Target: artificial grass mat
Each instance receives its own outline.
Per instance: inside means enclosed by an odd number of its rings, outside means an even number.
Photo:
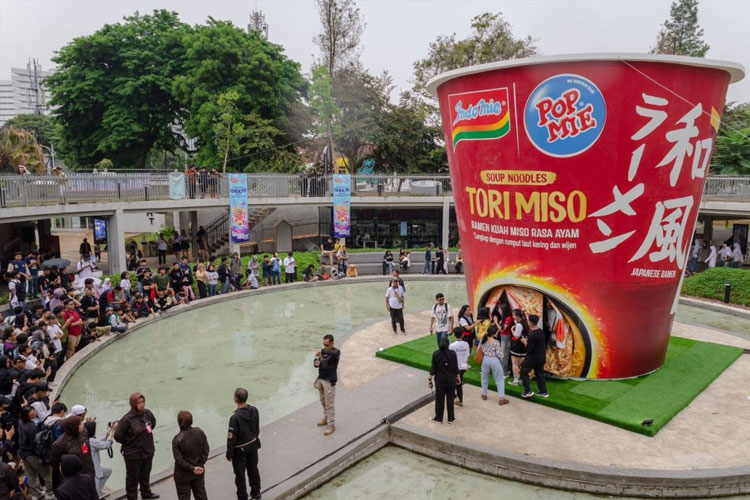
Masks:
[[[528,401],[569,412],[652,437],[707,387],[743,353],[742,349],[734,347],[676,337],[671,337],[664,365],[654,373],[633,379],[610,381],[584,381],[547,379],[549,398],[531,397]],[[377,352],[378,357],[428,371],[430,367],[432,354],[436,348],[434,335],[421,338]],[[481,386],[480,368],[470,358],[470,368],[464,375],[464,383]],[[522,387],[505,384],[506,395],[520,397]],[[490,390],[496,390],[494,380],[490,379]],[[643,421],[654,420],[650,426],[644,426]],[[532,390],[537,387],[532,379]]]

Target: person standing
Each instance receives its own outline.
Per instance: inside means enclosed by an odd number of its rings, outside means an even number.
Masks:
[[[259,414],[257,408],[247,404],[248,392],[245,388],[236,388],[234,395],[234,402],[238,407],[230,418],[227,439],[226,459],[232,463],[235,476],[235,483],[238,500],[247,500],[248,496],[245,475],[247,474],[250,486],[250,499],[261,499],[261,482],[258,467],[258,451],[261,447],[259,436]]]
[[[229,275],[231,287],[236,291],[240,290],[241,287],[240,284],[242,269],[241,261],[239,255],[236,251],[232,257],[230,265],[230,273]]]
[[[400,327],[402,333],[406,335],[404,324],[403,310],[405,303],[405,291],[399,284],[398,279],[393,279],[390,286],[386,292],[385,299],[386,308],[390,315],[393,332],[394,335],[397,334],[397,322]]]
[[[428,379],[429,387],[433,388],[433,376],[435,379],[435,414],[430,420],[434,422],[442,423],[445,406],[447,405],[448,422],[451,423],[455,420],[454,409],[454,404],[455,390],[459,375],[459,370],[456,352],[449,349],[449,342],[447,338],[442,338],[438,349],[433,353],[432,357],[430,373]]]
[[[340,351],[334,346],[334,337],[330,334],[323,337],[323,350],[317,351],[314,362],[314,366],[318,369],[318,376],[313,386],[318,390],[322,407],[324,412],[324,416],[322,420],[318,422],[317,426],[327,426],[324,435],[331,435],[335,430],[335,386],[337,382],[337,369],[340,357]]]
[[[739,242],[735,242],[733,245],[732,256],[733,261],[732,268],[739,268],[743,259],[743,255],[741,247]]]
[[[490,373],[494,378],[498,393],[498,405],[504,405],[510,403],[505,396],[504,381],[504,375],[502,367],[502,347],[500,341],[497,340],[498,328],[493,325],[488,328],[487,332],[484,336],[479,347],[482,351],[481,378],[481,399],[486,400],[488,390]]]
[[[708,257],[706,258],[704,262],[707,263],[709,268],[713,268],[716,267],[718,256],[717,250],[715,244],[711,243]]]
[[[285,272],[285,283],[290,283],[296,281],[296,262],[293,255],[293,251],[290,251],[283,261]]]
[[[436,253],[437,264],[436,265],[436,274],[446,274],[445,263],[445,254],[442,247],[438,246]]]
[[[520,385],[520,367],[522,362],[526,355],[526,344],[525,340],[528,336],[529,329],[525,314],[521,309],[514,309],[512,313],[514,324],[512,328],[512,333],[510,349],[511,361],[513,376],[513,380],[508,384],[517,386]]]
[[[145,398],[139,391],[130,395],[129,403],[131,408],[120,420],[114,435],[115,440],[121,444],[121,453],[124,457],[126,468],[126,500],[138,500],[138,488],[140,484],[141,498],[146,499],[160,498],[158,494],[153,493],[150,488],[150,476],[153,458],[155,450],[153,432],[156,425],[156,420],[152,412],[145,407]]]
[[[458,406],[463,406],[463,374],[469,369],[468,360],[470,353],[470,344],[463,339],[464,328],[459,326],[452,330],[456,340],[449,345],[449,349],[456,353],[458,366],[458,377],[456,383],[456,399],[455,404]]]
[[[177,416],[177,420],[180,431],[172,440],[172,451],[175,462],[173,479],[174,479],[178,500],[191,500],[191,490],[195,500],[208,500],[205,485],[205,466],[209,453],[209,446],[205,433],[199,427],[192,427],[193,419],[192,414],[187,411],[180,411]]]
[[[160,233],[158,242],[157,246],[158,254],[158,263],[160,266],[166,264],[166,259],[168,247],[168,243],[163,234],[164,233]]]
[[[75,309],[75,305],[74,301],[70,299],[66,299],[64,303],[65,311],[64,309],[63,315],[64,323],[62,327],[62,331],[67,331],[66,359],[68,359],[74,355],[79,344],[83,329],[83,325],[84,323],[79,314]]]
[[[92,248],[90,244],[87,239],[88,238],[83,238],[83,240],[79,247],[79,253],[81,256],[89,254],[91,254],[92,250]]]
[[[272,284],[281,284],[281,261],[279,257],[278,252],[274,252],[273,258],[270,260],[271,266],[271,272]]]
[[[454,323],[454,319],[450,305],[446,303],[445,297],[441,292],[436,295],[436,302],[433,306],[430,322],[430,334],[436,333],[437,346],[439,346],[443,337],[447,339],[453,329]]]
[[[533,370],[538,388],[538,396],[545,398],[549,397],[546,386],[544,371],[544,367],[546,360],[546,346],[544,332],[538,327],[539,317],[531,313],[528,317],[529,324],[531,329],[528,338],[522,340],[526,346],[526,356],[521,365],[521,379],[523,384],[524,392],[520,395],[526,399],[534,395],[530,387],[529,371]]]
[[[42,460],[37,451],[35,438],[38,431],[38,426],[33,421],[36,416],[36,412],[34,408],[30,406],[21,408],[20,415],[20,420],[18,424],[19,435],[18,440],[18,451],[29,479],[29,488],[34,498],[42,498],[42,488],[40,480],[44,481],[45,485],[52,485],[51,469],[49,465],[45,465]],[[50,487],[50,492],[43,497],[47,499],[54,499]]]
[[[118,422],[113,422],[108,429],[104,440],[96,438],[96,421],[88,421],[83,424],[89,437],[89,442],[91,446],[91,454],[94,467],[96,488],[97,494],[101,494],[107,481],[112,473],[112,469],[101,465],[100,451],[109,450],[113,447],[113,436]]]
[[[230,285],[230,270],[227,264],[227,258],[222,258],[219,266],[217,270],[218,278],[220,286],[220,292],[222,295],[228,293]]]
[[[208,295],[208,273],[204,264],[200,262],[197,266],[195,276],[196,281],[200,299],[205,299]]]
[[[213,263],[209,263],[207,270],[207,275],[208,293],[209,297],[217,296],[217,289],[219,281],[219,275],[217,272]]]
[[[431,263],[432,260],[430,243],[426,246],[425,255],[425,261],[423,270],[421,274],[432,274],[432,270]]]

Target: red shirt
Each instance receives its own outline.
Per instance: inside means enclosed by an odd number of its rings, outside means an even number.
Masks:
[[[81,320],[81,317],[76,310],[65,310],[63,313],[63,317],[67,323],[68,318],[73,318],[70,325],[68,327],[68,335],[71,336],[77,337],[81,336],[82,332],[82,325],[72,326],[72,324],[77,322]]]

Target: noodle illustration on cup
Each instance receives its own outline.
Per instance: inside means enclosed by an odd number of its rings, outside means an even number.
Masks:
[[[733,63],[677,56],[630,54],[593,54],[531,58],[492,63],[448,72],[433,79],[427,86],[439,99],[469,293],[473,309],[503,303],[538,316],[550,339],[545,370],[562,378],[618,379],[651,373],[664,363],[679,292],[729,83],[743,79],[745,69]]]

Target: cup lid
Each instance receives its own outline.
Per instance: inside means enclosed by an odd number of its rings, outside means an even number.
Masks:
[[[458,77],[501,69],[524,66],[554,63],[571,62],[606,61],[644,62],[674,64],[719,69],[730,73],[730,84],[735,83],[743,79],[745,75],[745,69],[741,64],[725,61],[683,56],[655,54],[629,53],[592,53],[590,54],[571,54],[544,56],[506,60],[461,68],[443,73],[431,79],[427,84],[427,89],[432,95],[437,95],[437,89],[441,84]]]

